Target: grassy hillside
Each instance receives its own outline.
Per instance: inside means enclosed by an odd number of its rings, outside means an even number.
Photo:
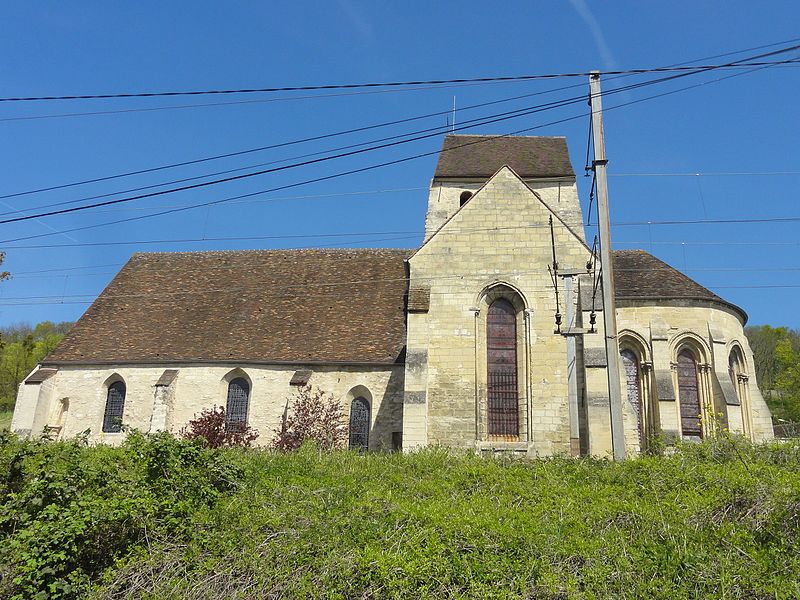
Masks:
[[[122,448],[87,448],[76,442],[40,444],[0,436],[0,577],[0,597],[43,597],[138,598],[732,598],[797,598],[800,592],[800,444],[756,448],[727,440],[687,446],[669,457],[646,457],[617,464],[602,460],[555,459],[511,462],[432,450],[410,455],[321,454],[309,447],[295,454],[232,450],[213,451],[163,435],[149,437],[134,435]]]
[[[0,431],[10,429],[13,411],[0,411]]]

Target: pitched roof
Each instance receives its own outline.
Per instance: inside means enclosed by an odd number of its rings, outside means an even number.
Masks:
[[[523,179],[536,178],[574,176],[567,148],[566,137],[554,137],[462,135],[447,135],[444,140],[435,173],[434,178],[489,178],[505,165],[509,166]]]
[[[377,249],[338,250],[242,251],[135,254],[44,362],[44,364],[210,362],[297,363],[402,363],[406,331],[405,313],[409,295],[405,263],[409,250]],[[709,301],[730,307],[747,319],[743,311],[642,249],[614,251],[616,295],[618,301],[696,300]],[[415,290],[413,310],[420,309],[428,290]],[[30,383],[55,371],[40,369],[25,381]]]
[[[705,300],[723,304],[734,309],[746,319],[746,312],[730,303],[663,261],[643,250],[618,250],[613,252],[615,292],[616,300],[636,299],[659,300]]]
[[[360,249],[342,250],[243,251],[135,254],[45,361],[49,363],[125,363],[210,361],[391,363],[397,361],[405,344],[406,250]]]

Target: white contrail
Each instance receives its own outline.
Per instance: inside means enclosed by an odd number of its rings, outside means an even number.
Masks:
[[[617,64],[603,33],[602,29],[592,13],[585,0],[569,0],[572,6],[588,27],[593,37],[605,69],[610,70],[617,69]]]

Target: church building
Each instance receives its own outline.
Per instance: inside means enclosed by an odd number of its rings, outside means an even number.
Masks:
[[[611,453],[611,428],[599,255],[585,236],[575,177],[564,137],[446,136],[429,191],[424,240],[417,249],[330,249],[149,253],[135,253],[51,354],[21,383],[11,428],[22,434],[67,438],[88,430],[93,442],[118,443],[129,429],[178,431],[205,407],[226,406],[229,427],[246,423],[261,432],[257,443],[268,445],[301,386],[310,385],[340,399],[348,420],[350,447],[408,451],[435,444],[487,453],[606,455]],[[629,454],[642,450],[657,436],[667,440],[703,438],[722,428],[757,441],[772,438],[771,416],[755,381],[753,355],[743,331],[747,313],[643,250],[621,250],[613,253],[625,444]]]

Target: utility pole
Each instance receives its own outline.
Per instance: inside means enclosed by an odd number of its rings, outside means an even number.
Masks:
[[[626,454],[622,416],[622,403],[619,364],[620,360],[617,332],[615,298],[613,274],[607,180],[607,161],[605,153],[602,114],[602,102],[599,71],[592,71],[589,76],[594,154],[593,167],[597,189],[598,222],[601,254],[603,311],[610,411],[612,445],[614,460],[623,460]]]

